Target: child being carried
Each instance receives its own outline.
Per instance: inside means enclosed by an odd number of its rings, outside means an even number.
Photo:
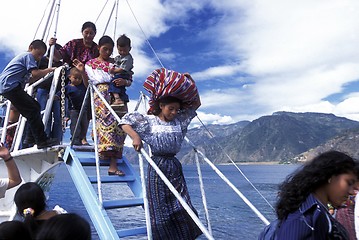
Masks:
[[[126,92],[126,88],[132,84],[132,80],[133,70],[132,72],[133,64],[133,56],[129,53],[131,49],[131,40],[127,36],[123,34],[117,40],[117,47],[119,55],[115,57],[114,62],[114,67],[110,68],[110,73],[114,75],[110,83],[109,92],[112,94],[113,100],[111,107],[115,109],[115,110],[124,106],[125,102],[129,102],[129,98]],[[121,78],[126,80],[126,85],[120,86],[116,86],[113,80],[117,79]]]

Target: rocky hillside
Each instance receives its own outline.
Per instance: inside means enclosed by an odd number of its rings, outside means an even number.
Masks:
[[[295,162],[306,161],[311,159],[321,153],[331,150],[335,150],[343,152],[359,160],[359,128],[355,129],[351,129],[340,134],[331,139],[326,142],[299,155],[293,158],[290,162]]]
[[[359,122],[336,116],[332,114],[312,113],[303,113],[277,112],[272,115],[261,117],[251,122],[247,121],[242,121],[234,124],[226,125],[212,125],[188,130],[187,136],[211,161],[217,164],[230,162],[228,155],[233,161],[240,162],[267,162],[271,161],[284,162],[292,162],[307,158],[306,156],[316,152],[305,153],[311,149],[315,149],[320,146],[328,148],[339,145],[340,140],[343,149],[347,147],[347,152],[351,152],[358,151],[355,144],[347,144],[356,137],[353,135],[354,129],[359,129]],[[181,152],[176,156],[184,163],[193,163],[194,159],[194,153],[188,144],[184,142]],[[133,150],[126,149],[126,156],[129,158],[136,157]],[[303,154],[299,158],[296,156]]]

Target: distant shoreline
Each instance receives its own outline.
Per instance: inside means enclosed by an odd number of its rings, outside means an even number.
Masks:
[[[277,165],[281,164],[277,161],[273,162],[235,162],[235,164],[242,165]],[[218,164],[221,165],[232,165],[232,163],[220,163],[222,164]]]

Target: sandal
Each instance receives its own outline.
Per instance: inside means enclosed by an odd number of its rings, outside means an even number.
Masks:
[[[86,141],[88,140],[82,139],[81,141],[82,145],[89,146],[91,145]]]
[[[125,173],[120,170],[115,170],[117,171],[108,171],[108,175],[114,175],[121,176],[125,176]]]

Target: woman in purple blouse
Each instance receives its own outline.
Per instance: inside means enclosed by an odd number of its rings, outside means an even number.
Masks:
[[[54,56],[55,60],[59,60],[61,59],[71,67],[73,66],[73,62],[76,58],[79,61],[84,64],[88,61],[99,56],[98,45],[93,41],[97,31],[94,23],[90,22],[85,22],[82,26],[81,32],[83,37],[84,38],[74,39],[63,45],[63,47],[58,50],[55,49]],[[56,43],[56,38],[50,38],[49,45],[51,46]]]

